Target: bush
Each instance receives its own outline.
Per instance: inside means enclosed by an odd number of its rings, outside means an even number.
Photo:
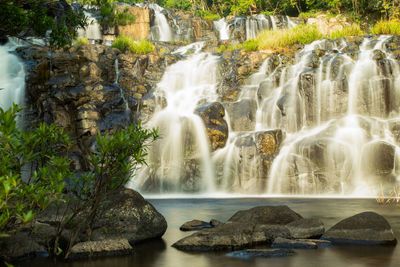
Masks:
[[[375,24],[371,31],[372,34],[383,34],[387,35],[400,34],[400,21],[396,19],[391,19],[393,20],[382,20]]]
[[[251,39],[246,41],[245,41],[243,45],[243,47],[244,47],[246,51],[257,51],[258,49],[258,45],[259,47],[257,40]]]
[[[354,23],[350,26],[345,27],[341,30],[339,30],[331,33],[329,36],[330,39],[335,39],[350,36],[358,36],[365,35],[365,33],[361,28],[359,24]]]
[[[88,39],[84,37],[82,37],[78,38],[75,42],[75,45],[88,45],[90,44]]]
[[[316,26],[312,25],[299,25],[295,27],[290,29],[274,30],[264,30],[257,36],[256,41],[258,45],[259,49],[274,49],[282,47],[287,47],[291,45],[298,44],[308,44],[316,40],[320,39],[324,37],[318,30]]]
[[[120,50],[122,52],[124,52],[130,48],[130,47],[134,42],[131,38],[123,36],[119,36],[111,46],[112,48],[116,48]]]
[[[216,14],[206,10],[202,11],[204,10],[197,10],[196,12],[196,16],[197,16],[207,19],[215,21],[221,19],[221,16],[218,14]]]
[[[117,12],[116,20],[116,24],[119,25],[124,26],[132,24],[135,22],[135,16],[129,13],[129,9],[126,8],[127,9],[123,9],[125,10],[121,12]]]
[[[142,41],[132,43],[129,48],[129,51],[136,54],[146,54],[150,52],[154,51],[154,45],[150,42],[146,40],[142,40]]]

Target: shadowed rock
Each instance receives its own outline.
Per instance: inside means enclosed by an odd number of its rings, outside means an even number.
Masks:
[[[319,238],[324,234],[325,230],[324,225],[321,220],[317,219],[301,219],[296,221],[295,221],[288,224],[286,226],[289,230],[293,238],[297,238],[295,239],[301,238],[305,239],[312,238]]]
[[[292,240],[279,237],[280,238],[275,239],[275,240],[271,246],[274,248],[281,248],[300,249],[315,249],[318,247],[316,243],[308,240]]]
[[[206,228],[212,228],[213,226],[209,223],[203,221],[197,220],[191,220],[193,221],[189,221],[183,224],[180,228],[181,231],[195,231],[200,230]]]
[[[364,212],[343,220],[336,224],[323,235],[321,239],[329,240],[334,243],[339,244],[344,243],[368,245],[396,245],[397,241],[391,227],[385,218],[378,214],[373,212]]]

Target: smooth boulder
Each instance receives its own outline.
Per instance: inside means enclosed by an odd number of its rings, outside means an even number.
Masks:
[[[286,225],[288,228],[293,238],[300,239],[319,238],[324,234],[325,230],[324,225],[322,221],[318,219],[301,219],[292,222]]]
[[[130,245],[127,239],[119,239],[117,240],[91,241],[83,242],[77,244],[73,246],[71,250],[71,254],[69,255],[69,259],[73,260],[80,259],[103,256],[113,256],[128,255],[133,253],[134,251],[133,247]]]
[[[396,245],[397,241],[390,225],[384,217],[374,212],[363,212],[342,220],[327,231],[322,237],[322,239],[328,240],[335,244],[350,244],[373,245]]]
[[[212,228],[213,226],[209,223],[199,220],[192,220],[183,224],[180,228],[181,231],[195,231],[200,230],[206,228]]]

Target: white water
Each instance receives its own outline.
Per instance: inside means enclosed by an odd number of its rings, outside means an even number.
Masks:
[[[156,93],[158,100],[157,111],[146,126],[150,127],[159,127],[161,139],[154,144],[149,154],[149,166],[144,167],[133,182],[134,187],[146,190],[148,186],[156,186],[160,192],[180,192],[192,189],[183,188],[185,183],[199,183],[198,191],[209,192],[214,191],[214,173],[209,150],[208,138],[201,118],[193,113],[201,101],[210,102],[216,100],[216,86],[218,78],[217,62],[219,58],[208,53],[202,53],[197,50],[194,54],[168,67],[161,81],[157,87]],[[194,179],[199,179],[199,181],[182,181],[189,177],[188,172],[193,164],[197,164],[199,168],[198,173],[192,174]],[[183,53],[194,46],[192,45],[180,51]],[[165,99],[167,106],[163,105]]]
[[[154,26],[152,26],[151,31],[151,40],[155,41],[159,41],[168,42],[173,41],[173,33],[171,28],[165,15],[161,12],[165,9],[154,3],[146,5],[150,8],[154,10],[155,15],[154,22]]]
[[[18,57],[12,53],[16,48],[17,46],[15,42],[10,41],[5,45],[0,47],[0,88],[3,88],[0,91],[0,108],[7,109],[11,107],[13,102],[23,107],[24,103],[25,81],[25,74],[24,65]]]
[[[225,18],[223,18],[217,21],[214,21],[213,24],[215,29],[219,34],[219,40],[229,40],[230,38],[230,29],[228,23],[227,23]]]
[[[88,25],[85,29],[79,28],[78,31],[78,37],[81,37],[86,38],[93,43],[96,40],[102,40],[102,38],[101,27],[97,19],[93,14],[86,11],[84,11],[84,13],[87,18]]]
[[[211,153],[208,149],[208,140],[201,122],[193,112],[200,102],[211,102],[217,99],[216,88],[217,58],[200,52],[194,45],[175,52],[184,55],[190,48],[195,54],[169,67],[157,89],[159,99],[165,98],[168,105],[164,108],[159,100],[159,110],[150,121],[149,127],[160,127],[163,138],[154,148],[150,156],[151,167],[144,169],[134,186],[148,192],[173,193],[197,192],[202,195],[237,194],[254,194],[274,196],[295,195],[370,197],[377,194],[382,183],[385,190],[396,185],[400,176],[399,138],[400,118],[400,65],[394,57],[385,51],[385,43],[391,39],[388,35],[375,39],[366,37],[357,52],[348,54],[345,41],[320,40],[306,46],[295,58],[293,64],[285,64],[285,59],[278,56],[272,56],[261,65],[258,71],[247,79],[241,89],[238,100],[233,103],[225,103],[225,117],[229,127],[229,137],[226,146]],[[265,164],[258,142],[266,133],[269,138],[278,133],[284,140],[275,158],[266,158],[270,163]],[[193,159],[198,162],[199,172],[191,173]],[[194,184],[199,180],[201,185],[187,190],[188,179]],[[232,106],[240,107],[239,111],[230,111]],[[281,133],[273,129],[282,129]]]

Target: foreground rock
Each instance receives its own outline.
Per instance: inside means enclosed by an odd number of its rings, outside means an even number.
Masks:
[[[290,223],[285,226],[288,227],[292,237],[298,239],[319,238],[324,234],[325,230],[324,225],[321,220],[317,219],[302,219]]]
[[[151,239],[160,238],[165,232],[167,228],[167,224],[165,218],[149,203],[137,192],[129,189],[125,189],[112,195],[105,204],[101,213],[94,226],[90,242],[87,238],[86,232],[79,233],[71,252],[71,259],[103,256],[120,255],[125,255],[133,252],[132,246],[137,243]],[[60,212],[57,214],[57,208],[50,206],[44,213],[36,218],[30,225],[17,229],[8,237],[1,240],[0,245],[0,262],[3,258],[7,261],[23,260],[41,256],[47,257],[55,239],[56,235],[56,226],[60,220]],[[60,248],[66,251],[69,244],[72,233],[72,229],[66,229],[61,235],[59,242]],[[84,215],[76,221],[79,223],[86,219]]]
[[[391,227],[385,218],[378,214],[373,212],[364,212],[345,219],[336,224],[323,235],[321,239],[329,240],[335,244],[350,244],[373,245],[396,245],[397,241]]]
[[[284,257],[289,256],[294,254],[296,253],[292,250],[288,249],[278,249],[274,248],[276,249],[251,249],[236,251],[227,254],[228,257],[238,258],[245,259],[250,259],[260,257],[270,258],[275,257]]]
[[[133,253],[133,247],[129,243],[127,239],[122,239],[118,240],[91,241],[83,242],[76,244],[72,249],[69,258],[71,260],[81,259],[94,257],[105,256],[111,256],[128,255]]]
[[[318,247],[316,243],[308,240],[302,239],[304,240],[294,240],[282,238],[281,239],[280,237],[275,239],[273,244],[272,245],[273,248],[281,248],[300,249],[315,249]]]
[[[247,210],[239,211],[230,218],[227,223],[220,225],[215,228],[201,230],[176,242],[173,246],[180,250],[195,251],[226,250],[233,250],[247,247],[258,244],[270,244],[278,237],[290,238],[290,233],[285,224],[289,223],[303,218],[301,216],[286,206],[261,206]]]

